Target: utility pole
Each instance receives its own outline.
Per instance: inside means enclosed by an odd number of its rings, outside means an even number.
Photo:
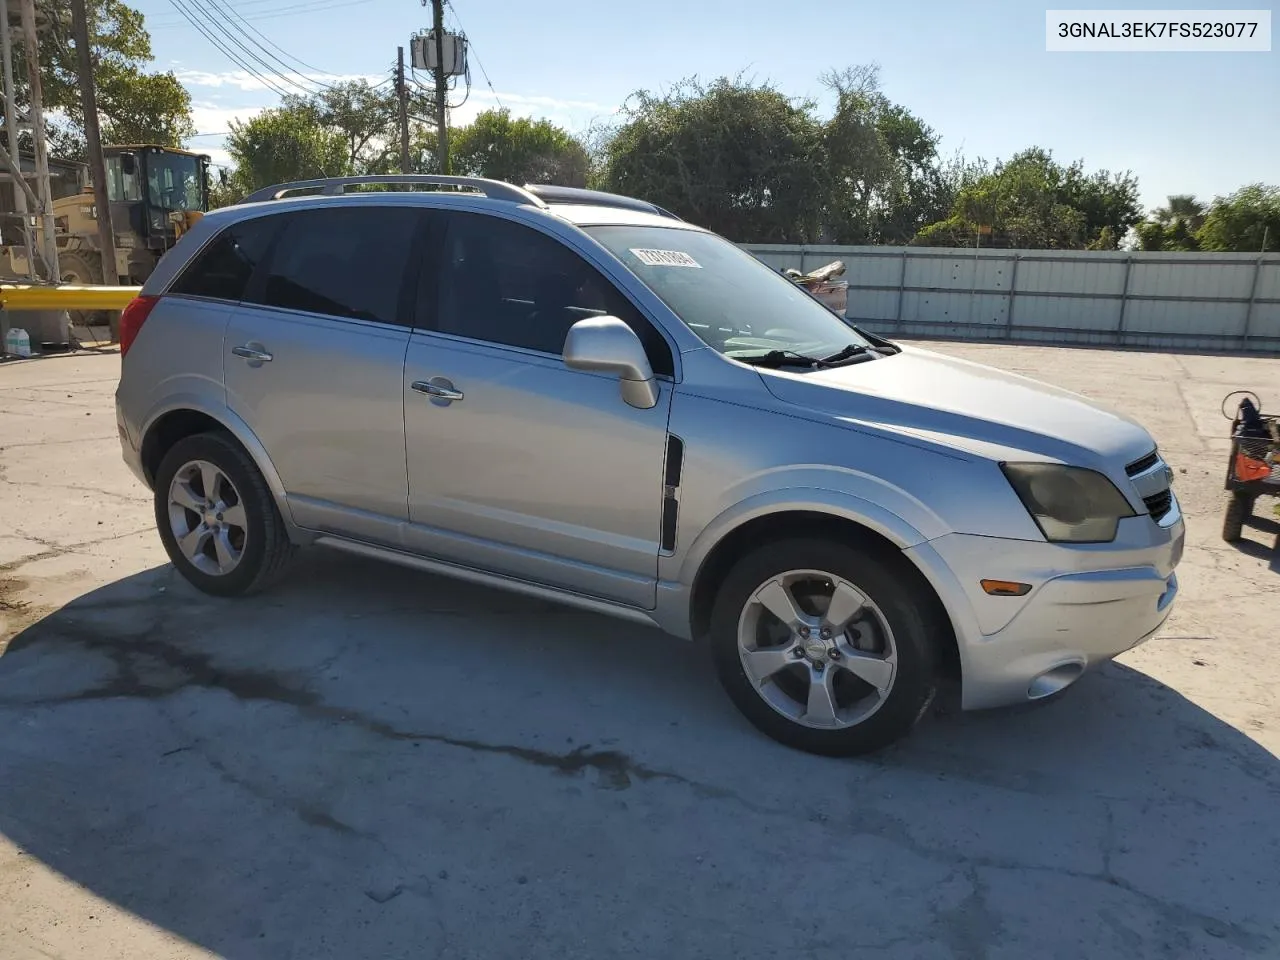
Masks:
[[[26,252],[28,278],[33,279],[37,277],[35,265],[37,254],[28,213],[27,194],[31,192],[21,169],[18,123],[13,72],[12,43],[12,31],[8,0],[0,0],[0,48],[3,58],[3,89],[5,100],[4,116],[8,150],[10,154],[12,167],[11,172],[15,179],[15,213],[20,220],[24,246]]]
[[[35,147],[35,160],[42,226],[42,249],[51,280],[57,283],[61,278],[58,262],[54,219],[52,205],[46,134],[44,124],[40,70],[34,0],[20,0],[21,19],[29,78],[29,109]]]
[[[411,172],[409,131],[408,118],[408,94],[405,78],[404,49],[401,45],[397,50],[397,64],[396,85],[398,105],[400,140],[401,172],[407,174]]]
[[[432,0],[433,14],[433,30],[436,56],[435,87],[437,130],[437,151],[440,174],[450,173],[448,136],[446,110],[447,106],[447,77],[443,55],[444,45],[443,0]]]
[[[74,40],[77,50],[78,70],[91,179],[93,183],[102,267],[102,283],[117,286],[119,280],[104,158],[102,148],[93,74],[88,22],[85,0],[71,0]]]

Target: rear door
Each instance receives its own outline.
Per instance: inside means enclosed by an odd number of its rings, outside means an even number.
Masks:
[[[282,480],[295,522],[308,528],[389,543],[399,540],[399,525],[408,517],[401,378],[408,339],[411,301],[405,271],[421,220],[411,207],[388,205],[344,205],[312,208],[276,216],[282,224],[243,301],[228,320],[225,343],[227,405],[247,423],[266,448]]]

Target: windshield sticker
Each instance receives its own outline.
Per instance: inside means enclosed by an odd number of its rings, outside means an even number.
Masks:
[[[630,252],[636,256],[643,264],[650,266],[666,266],[700,268],[702,266],[688,254],[682,251],[653,249],[643,249],[631,248]]]

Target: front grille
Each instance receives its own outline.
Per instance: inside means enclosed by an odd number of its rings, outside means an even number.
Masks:
[[[1144,498],[1144,502],[1152,518],[1158,522],[1170,511],[1172,504],[1172,491],[1167,489],[1158,493]]]
[[[1158,462],[1159,458],[1157,451],[1152,450],[1149,454],[1126,466],[1126,474],[1131,477],[1135,476],[1151,468]]]

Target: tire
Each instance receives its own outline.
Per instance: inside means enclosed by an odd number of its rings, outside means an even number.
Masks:
[[[1230,495],[1225,513],[1222,536],[1225,542],[1234,543],[1241,541],[1244,526],[1252,516],[1254,507],[1254,498],[1242,493],[1236,492]]]
[[[797,538],[764,545],[740,559],[722,582],[712,608],[710,638],[717,674],[730,699],[755,727],[780,743],[810,753],[828,756],[853,756],[877,751],[906,735],[926,711],[937,690],[938,639],[944,635],[940,609],[922,579],[904,559],[881,550],[863,550],[831,540]],[[778,608],[778,585],[806,621],[798,629],[788,629],[770,610]],[[821,614],[827,586],[831,588],[825,611],[839,608],[830,640],[819,629],[827,620]],[[866,601],[852,618],[842,616],[860,599]],[[829,701],[813,688],[828,680]],[[825,658],[815,648],[826,645]]]
[[[59,269],[63,282],[80,285],[104,284],[101,258],[98,253],[79,250],[59,252]],[[68,311],[69,318],[73,324],[85,327],[107,323],[108,312],[104,311]]]
[[[186,579],[204,593],[224,597],[249,595],[265,588],[282,576],[295,551],[269,488],[250,456],[232,439],[223,433],[202,433],[179,440],[164,456],[155,477],[155,516],[161,539],[172,563]],[[215,496],[206,497],[212,476]]]

